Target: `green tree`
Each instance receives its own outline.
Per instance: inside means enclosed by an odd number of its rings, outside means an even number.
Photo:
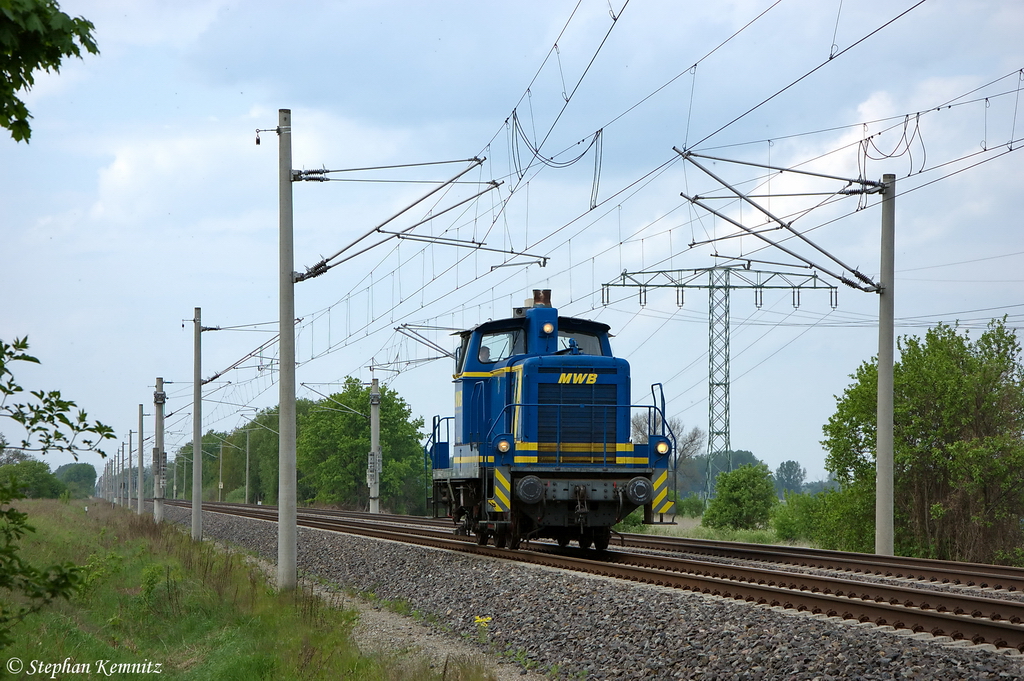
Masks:
[[[278,495],[279,461],[278,406],[259,411],[251,421],[229,433],[207,433],[203,438],[204,459],[203,472],[204,498],[216,500],[220,469],[221,445],[223,445],[223,501],[244,502],[245,486],[246,450],[249,456],[249,503],[276,504]],[[176,474],[178,483],[178,497],[189,498],[191,494],[191,476],[192,444],[188,443],[176,452],[174,461],[168,464],[168,496],[173,493],[171,487]],[[303,418],[316,403],[310,400],[300,399],[296,401],[297,436],[301,436]]]
[[[691,494],[677,502],[676,506],[678,514],[693,518],[700,518],[704,513],[706,506],[705,500],[699,494]]]
[[[814,539],[821,502],[817,496],[786,491],[782,502],[775,507],[771,519],[771,526],[780,540],[787,541],[807,540]]]
[[[300,421],[300,432],[297,444],[300,496],[310,502],[332,504],[350,508],[364,508],[368,502],[368,487],[366,481],[367,458],[370,447],[369,412],[369,387],[361,385],[357,379],[348,377],[342,391],[314,404]],[[381,506],[397,513],[425,513],[424,493],[426,482],[424,471],[424,456],[421,444],[423,419],[411,417],[411,410],[405,401],[387,386],[382,386],[380,407],[381,441],[384,468],[380,484]]]
[[[976,342],[944,323],[928,331],[924,338],[900,337],[898,344],[901,360],[894,366],[894,493],[896,544],[898,553],[977,562],[1005,561],[1024,541],[1024,367],[1016,334],[1001,321],[993,321]],[[864,497],[874,491],[877,361],[863,363],[852,377],[856,380],[837,401],[837,410],[825,426],[826,466],[840,483],[842,490],[829,498],[860,514],[858,519],[873,532],[873,517],[867,517]],[[843,497],[860,496],[859,501]]]
[[[830,490],[839,489],[839,484],[830,473],[826,480],[809,481],[803,484],[801,489],[802,493],[814,495]]]
[[[794,492],[800,492],[802,488],[806,474],[806,470],[797,462],[792,460],[788,460],[781,463],[777,469],[774,477],[778,496],[782,498],[787,491]]]
[[[68,488],[50,470],[49,465],[44,462],[35,460],[30,460],[0,467],[0,479],[11,480],[21,492],[23,496],[30,498],[57,498]]]
[[[77,498],[89,497],[95,489],[96,477],[96,469],[92,464],[82,463],[73,463],[60,466],[52,475],[66,485],[72,497]]]
[[[706,454],[694,454],[691,458],[679,461],[676,472],[679,497],[684,497],[690,494],[697,494],[707,497],[714,497],[716,480],[720,473],[736,469],[744,465],[755,465],[761,463],[751,452],[744,450],[716,452],[710,456]],[[694,428],[699,434],[702,442],[703,433]],[[700,447],[700,442],[695,446]]]
[[[767,527],[773,508],[778,502],[771,473],[765,464],[748,464],[729,472],[721,473],[716,480],[717,495],[709,501],[701,523],[707,527],[737,529],[759,529]]]
[[[226,441],[227,433],[219,432],[211,430],[204,434],[201,441],[202,463],[202,477],[201,498],[206,501],[216,501],[218,496],[218,485],[220,474],[220,465],[221,444]],[[179,468],[177,473],[179,496],[190,499],[192,494],[193,454],[193,443],[189,442],[178,450],[175,461]]]
[[[94,25],[82,17],[72,18],[60,11],[59,5],[53,0],[0,0],[0,115],[0,125],[9,129],[14,140],[27,142],[31,135],[29,120],[32,116],[23,102],[16,93],[29,90],[34,83],[34,72],[41,70],[58,72],[64,57],[81,57],[82,48],[93,54],[99,53],[93,35]]]
[[[258,414],[245,426],[234,433],[233,438],[241,447],[245,447],[245,430],[248,430],[250,458],[250,503],[261,501],[268,504],[276,504],[279,490],[279,436],[278,432],[279,412],[276,406]],[[307,400],[302,400],[296,403],[297,412],[305,413],[312,404]]]

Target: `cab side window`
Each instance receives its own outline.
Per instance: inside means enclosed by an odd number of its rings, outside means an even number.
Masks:
[[[508,358],[514,354],[525,352],[525,348],[520,347],[522,343],[522,333],[518,330],[513,331],[504,331],[486,334],[481,337],[477,359],[482,363],[494,363]]]
[[[462,373],[463,371],[469,343],[469,335],[467,334],[463,336],[460,346],[456,350],[455,354],[456,374]]]

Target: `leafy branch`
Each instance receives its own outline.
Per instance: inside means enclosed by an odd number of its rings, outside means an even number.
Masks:
[[[81,58],[82,47],[91,54],[98,54],[98,49],[93,37],[94,24],[83,18],[73,18],[62,12],[55,0],[0,0],[0,126],[8,128],[15,141],[28,141],[31,135],[29,120],[32,117],[23,101],[15,93],[29,90],[34,83],[34,72],[40,70],[58,72],[63,58],[73,56]]]
[[[112,428],[98,421],[90,421],[85,411],[77,408],[75,402],[63,398],[60,391],[29,391],[33,400],[17,401],[17,397],[25,391],[16,381],[10,365],[16,361],[39,364],[39,360],[27,353],[29,347],[27,338],[16,339],[10,344],[0,340],[0,416],[13,420],[24,428],[25,436],[20,445],[23,450],[43,452],[55,451],[69,453],[77,460],[79,453],[96,451],[105,456],[98,448],[102,441],[115,438]]]

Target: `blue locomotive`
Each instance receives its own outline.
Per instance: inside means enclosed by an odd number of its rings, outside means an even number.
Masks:
[[[435,515],[452,517],[458,534],[474,535],[482,546],[492,537],[496,546],[516,549],[524,539],[553,538],[562,546],[576,540],[581,547],[607,548],[612,526],[637,508],[644,507],[645,522],[652,523],[675,511],[668,492],[673,476],[674,437],[665,425],[663,396],[651,406],[631,406],[629,363],[612,355],[607,324],[559,315],[550,302],[550,290],[534,291],[534,300],[515,310],[511,318],[489,321],[460,333],[461,343],[455,356],[455,417],[435,417],[427,448],[433,465],[433,500]],[[643,432],[634,438],[632,421],[642,425]]]

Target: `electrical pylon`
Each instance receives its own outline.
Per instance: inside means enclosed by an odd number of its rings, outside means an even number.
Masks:
[[[815,273],[809,274],[761,271],[733,265],[698,269],[622,272],[618,280],[602,285],[602,304],[610,303],[610,287],[634,287],[639,289],[640,306],[646,305],[647,290],[659,288],[675,288],[677,306],[683,305],[685,289],[709,289],[709,415],[707,445],[708,463],[705,481],[705,497],[711,496],[713,481],[719,472],[732,470],[732,451],[730,439],[730,291],[734,289],[752,289],[755,294],[755,306],[762,307],[764,289],[788,289],[792,291],[794,307],[799,307],[801,290],[829,290],[832,308],[837,306],[837,287],[826,283]],[[727,455],[727,462],[716,462],[716,455]]]

